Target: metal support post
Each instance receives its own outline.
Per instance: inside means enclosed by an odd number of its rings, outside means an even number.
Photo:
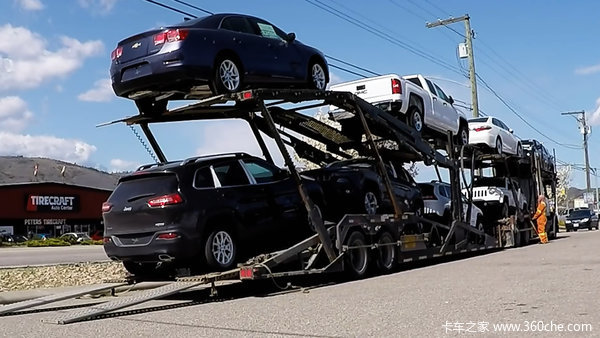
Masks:
[[[147,138],[155,153],[161,164],[162,163],[166,163],[168,161],[167,160],[163,152],[150,129],[149,128],[147,123],[140,123],[140,126],[142,130]]]

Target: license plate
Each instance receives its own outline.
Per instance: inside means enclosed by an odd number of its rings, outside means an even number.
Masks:
[[[579,228],[579,223],[574,223],[573,226],[577,228],[578,226]]]

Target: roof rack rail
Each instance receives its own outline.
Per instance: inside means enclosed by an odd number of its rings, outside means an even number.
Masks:
[[[182,161],[180,165],[183,166],[193,162],[197,162],[201,160],[209,159],[213,158],[230,157],[235,157],[239,158],[251,156],[249,154],[241,152],[231,152],[229,153],[214,154],[208,155],[196,156],[188,158]]]

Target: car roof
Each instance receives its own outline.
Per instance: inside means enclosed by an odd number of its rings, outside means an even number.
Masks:
[[[168,171],[173,169],[191,164],[206,163],[218,162],[223,159],[232,158],[257,158],[246,153],[238,152],[236,153],[231,153],[215,154],[191,157],[184,160],[180,160],[167,162],[163,163],[154,163],[143,165],[137,168],[136,172],[145,172]]]

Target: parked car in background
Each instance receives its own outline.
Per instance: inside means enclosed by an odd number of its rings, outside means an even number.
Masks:
[[[494,117],[488,116],[469,119],[469,144],[480,144],[492,148],[496,153],[500,154],[504,153],[513,155],[522,156],[523,150],[521,142],[514,134],[512,129],[507,126],[500,120]]]
[[[451,187],[448,183],[437,181],[432,181],[430,182],[418,183],[424,203],[424,216],[444,224],[449,224],[452,218],[451,209]],[[468,223],[473,227],[480,229],[483,228],[483,211],[475,205],[471,204],[471,216]],[[464,215],[465,219],[462,220],[466,222],[466,215],[469,207],[469,203],[466,197],[463,194],[461,197]]]
[[[59,238],[69,242],[72,243],[80,243],[87,240],[91,240],[92,239],[87,233],[77,232],[68,232],[70,233],[65,233],[59,237]]]
[[[392,202],[386,190],[384,180],[378,172],[373,160],[365,158],[358,158],[354,159],[334,162],[322,168],[303,172],[302,174],[314,178],[322,185],[328,212],[327,216],[335,220],[348,213],[361,213],[372,214],[393,212]],[[391,162],[386,162],[386,168],[392,184],[394,195],[404,211],[414,212],[423,215],[423,202],[419,188],[415,181],[402,165]]]
[[[545,147],[542,143],[534,139],[529,139],[527,140],[522,140],[521,143],[524,151],[527,156],[530,156],[531,152],[539,153],[541,158],[541,164],[542,170],[549,172],[555,172],[554,158]]]
[[[421,75],[400,76],[395,74],[389,74],[332,85],[330,89],[334,91],[346,91],[351,92],[383,110],[395,114],[418,132],[425,134],[436,133],[438,137],[446,138],[449,130],[454,135],[458,144],[468,144],[469,131],[467,119],[464,114],[453,107],[454,99],[446,94],[437,84]],[[332,114],[336,120],[345,118],[350,113],[332,106]]]
[[[598,215],[589,208],[580,208],[570,212],[570,213],[567,217],[566,215],[565,224],[567,232],[573,231],[577,231],[582,228],[586,228],[589,230],[598,229]]]
[[[119,42],[111,54],[112,63],[110,71],[113,89],[117,95],[135,100],[142,113],[157,114],[165,110],[168,99],[196,98],[200,95],[236,92],[248,87],[267,86],[292,86],[324,90],[329,80],[327,63],[323,54],[319,50],[298,42],[294,33],[286,33],[263,19],[241,14],[216,14],[182,22],[178,24],[137,34]]]
[[[3,243],[14,244],[26,242],[28,240],[27,237],[21,235],[17,235],[6,233],[0,233],[0,243]]]
[[[122,261],[126,269],[133,274],[149,276],[169,274],[176,268],[189,268],[196,271],[212,271],[229,269],[246,258],[272,249],[277,251],[313,233],[307,223],[308,215],[294,181],[288,171],[281,169],[262,159],[243,153],[195,157],[181,161],[142,166],[132,174],[121,178],[116,188],[102,207],[105,228],[104,249],[110,259]],[[318,204],[323,202],[322,189],[313,179],[304,178],[304,184],[312,200]]]

